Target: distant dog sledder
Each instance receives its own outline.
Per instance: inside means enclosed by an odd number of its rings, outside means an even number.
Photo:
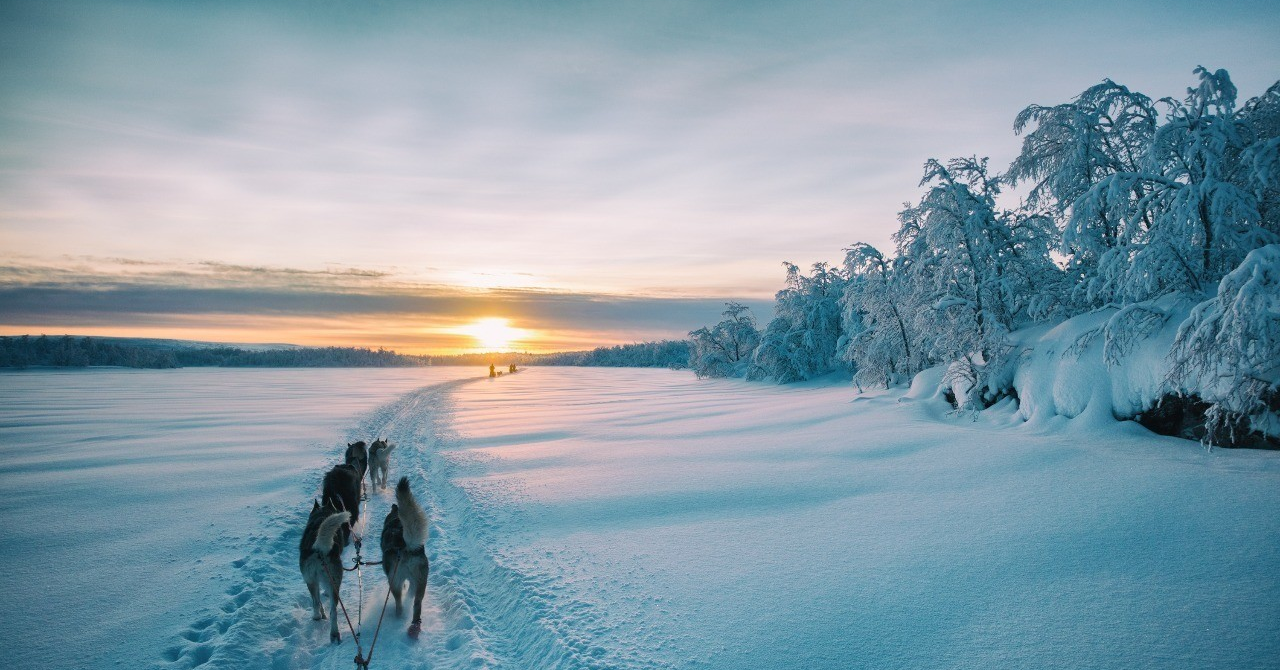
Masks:
[[[421,630],[421,610],[429,573],[429,564],[425,549],[428,530],[427,516],[412,494],[407,477],[401,477],[396,488],[396,502],[386,517],[381,538],[382,562],[391,594],[395,598],[397,616],[402,614],[402,592],[404,584],[408,582],[414,596],[412,621],[408,632],[410,636],[417,637]]]
[[[374,490],[387,488],[389,465],[389,458],[391,451],[395,448],[395,444],[379,438],[370,445],[369,454],[369,475],[370,485]]]
[[[329,597],[330,638],[332,642],[340,642],[341,638],[338,628],[338,605],[340,588],[344,572],[341,559],[343,545],[336,541],[336,537],[351,519],[350,513],[336,508],[327,502],[322,506],[315,501],[303,534],[299,549],[299,565],[311,598],[314,620],[326,619],[326,615],[320,599],[323,586]]]

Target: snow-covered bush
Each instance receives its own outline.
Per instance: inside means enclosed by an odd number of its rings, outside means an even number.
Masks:
[[[1276,422],[1280,393],[1280,245],[1269,245],[1250,252],[1241,265],[1223,278],[1219,284],[1217,296],[1197,306],[1179,328],[1172,350],[1174,364],[1169,376],[1171,385],[1176,391],[1198,395],[1210,404],[1206,418],[1207,442],[1235,442],[1238,431],[1251,429],[1275,437],[1280,436],[1280,423]]]
[[[699,377],[729,377],[742,376],[760,339],[755,320],[748,307],[736,302],[729,302],[723,315],[725,319],[710,328],[704,327],[690,332],[690,351],[688,365]]]

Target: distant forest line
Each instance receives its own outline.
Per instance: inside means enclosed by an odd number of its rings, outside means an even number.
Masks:
[[[602,347],[587,351],[536,354],[523,352],[449,355],[408,355],[389,350],[352,347],[307,347],[252,350],[229,346],[196,346],[159,340],[118,340],[88,336],[24,336],[0,336],[0,368],[58,367],[75,368],[103,366],[154,369],[193,367],[412,367],[455,365],[465,366],[554,365],[598,367],[655,367],[679,369],[687,367],[690,349],[687,341],[661,341]]]

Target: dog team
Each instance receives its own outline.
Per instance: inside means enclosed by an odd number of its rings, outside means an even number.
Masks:
[[[379,438],[366,448],[364,440],[348,444],[343,464],[336,465],[324,476],[321,499],[315,500],[300,543],[299,565],[311,598],[314,620],[330,619],[330,640],[335,643],[342,641],[338,625],[339,592],[344,572],[341,556],[343,549],[350,544],[359,512],[364,477],[367,472],[372,490],[387,488],[390,453],[396,445]],[[415,638],[421,629],[421,611],[429,570],[425,546],[428,533],[427,516],[411,492],[407,477],[401,477],[395,489],[395,501],[386,517],[381,535],[382,565],[398,614],[402,614],[403,586],[408,583],[413,593],[413,617],[408,633]],[[321,590],[327,590],[329,605],[328,617],[321,602]]]

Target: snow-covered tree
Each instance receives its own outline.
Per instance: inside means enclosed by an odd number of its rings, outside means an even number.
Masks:
[[[1280,437],[1276,414],[1280,411],[1280,245],[1272,244],[1253,250],[1240,265],[1221,280],[1215,297],[1200,304],[1180,327],[1172,351],[1174,363],[1169,381],[1176,390],[1195,393],[1211,404],[1206,417],[1207,441],[1213,443],[1224,438],[1231,443],[1240,429],[1251,429]]]
[[[1034,341],[1010,335],[1034,323],[1064,318],[1079,310],[1106,307],[1109,317],[1084,316],[1091,326],[1060,350],[1081,357],[1101,336],[1103,362],[1116,368],[1154,354],[1152,335],[1201,302],[1177,333],[1168,377],[1134,381],[1143,399],[1170,394],[1196,395],[1209,404],[1208,429],[1211,436],[1245,428],[1280,435],[1280,83],[1241,106],[1227,72],[1197,68],[1199,83],[1182,98],[1153,100],[1107,79],[1063,105],[1027,107],[1016,119],[1015,130],[1024,134],[1023,149],[1006,176],[990,174],[986,159],[968,158],[926,162],[920,201],[901,211],[893,258],[866,244],[853,245],[840,269],[817,263],[809,275],[787,262],[787,286],[777,294],[775,317],[760,334],[750,325],[751,354],[725,344],[732,320],[693,332],[692,366],[703,375],[742,374],[784,382],[806,379],[842,367],[852,369],[859,385],[887,385],[904,381],[927,366],[946,364],[943,380],[961,407],[981,408],[997,400],[1028,374],[1013,343]],[[1015,211],[997,202],[1007,183],[1030,184],[1028,199]],[[1181,427],[1198,425],[1199,399],[1166,409]],[[1059,349],[1050,342],[1044,357]],[[1050,254],[1061,253],[1062,268]]]
[[[1003,389],[990,373],[998,368],[1009,350],[1006,335],[1015,328],[1058,312],[1062,290],[1062,273],[1048,257],[1053,238],[1051,221],[1041,216],[1023,216],[998,209],[996,199],[1001,187],[1000,178],[989,174],[986,159],[964,158],[943,162],[928,160],[921,185],[930,187],[917,205],[903,212],[898,244],[911,255],[906,257],[919,303],[932,306],[933,325],[924,328],[932,334],[930,354],[957,364],[952,368],[966,379],[975,396],[961,400],[962,404],[991,402]]]
[[[1014,126],[1015,133],[1021,134],[1034,124],[1035,129],[1025,133],[1021,154],[1013,161],[1006,175],[1012,184],[1031,180],[1034,185],[1027,198],[1033,206],[1051,208],[1061,215],[1068,213],[1074,203],[1105,177],[1115,173],[1137,171],[1143,163],[1157,124],[1157,113],[1148,97],[1107,79],[1081,93],[1071,102],[1053,106],[1030,105],[1017,115]],[[1104,227],[1099,233],[1104,241],[1115,236]]]
[[[1158,114],[1150,98],[1107,79],[1083,92],[1071,102],[1048,107],[1037,105],[1028,106],[1015,118],[1014,131],[1020,134],[1034,125],[1025,135],[1021,154],[1013,161],[1005,177],[1012,183],[1029,182],[1033,184],[1026,205],[1033,211],[1050,211],[1058,220],[1062,235],[1061,251],[1067,255],[1069,271],[1077,281],[1076,302],[1094,306],[1110,298],[1111,289],[1099,280],[1099,266],[1125,259],[1117,249],[1126,247],[1139,230],[1150,227],[1149,215],[1129,216],[1149,190],[1143,181],[1128,181],[1129,191],[1120,188],[1094,192],[1101,182],[1118,174],[1134,174],[1143,170],[1156,128]],[[1096,198],[1085,200],[1093,192]]]
[[[810,276],[804,276],[795,264],[783,263],[787,271],[786,287],[776,294],[775,317],[766,327],[748,370],[748,377],[755,379],[769,378],[784,383],[807,379],[844,367],[844,363],[836,353],[841,337],[841,310],[839,302],[844,290],[846,279],[842,271],[825,263],[814,263]]]
[[[1189,89],[1185,99],[1164,98],[1160,102],[1169,108],[1165,122],[1156,129],[1142,169],[1109,174],[1096,184],[1073,206],[1073,221],[1078,218],[1120,217],[1128,233],[1116,252],[1101,260],[1098,271],[1099,295],[1106,300],[1121,302],[1141,301],[1178,291],[1204,294],[1251,250],[1280,238],[1263,217],[1260,200],[1274,171],[1276,144],[1258,135],[1254,126],[1236,106],[1237,92],[1225,70],[1196,69],[1200,85]]]
[[[1257,195],[1261,226],[1268,231],[1280,233],[1280,80],[1263,94],[1246,102],[1240,110],[1240,117],[1247,124],[1255,139],[1242,156],[1258,186]]]
[[[886,386],[908,380],[925,365],[924,347],[915,328],[913,297],[894,262],[870,244],[858,243],[847,249],[844,263],[847,280],[844,294],[841,298],[843,336],[837,353],[855,369],[855,382],[860,386]]]
[[[673,369],[683,369],[687,367],[691,354],[690,342],[684,340],[661,340],[603,347],[598,347],[589,351],[563,352],[539,355],[534,361],[539,365],[556,365],[598,367],[661,367]]]
[[[753,352],[759,344],[760,336],[754,317],[746,306],[736,302],[728,302],[722,315],[726,318],[711,328],[703,327],[689,333],[690,341],[689,367],[700,377],[727,377],[742,376]]]

